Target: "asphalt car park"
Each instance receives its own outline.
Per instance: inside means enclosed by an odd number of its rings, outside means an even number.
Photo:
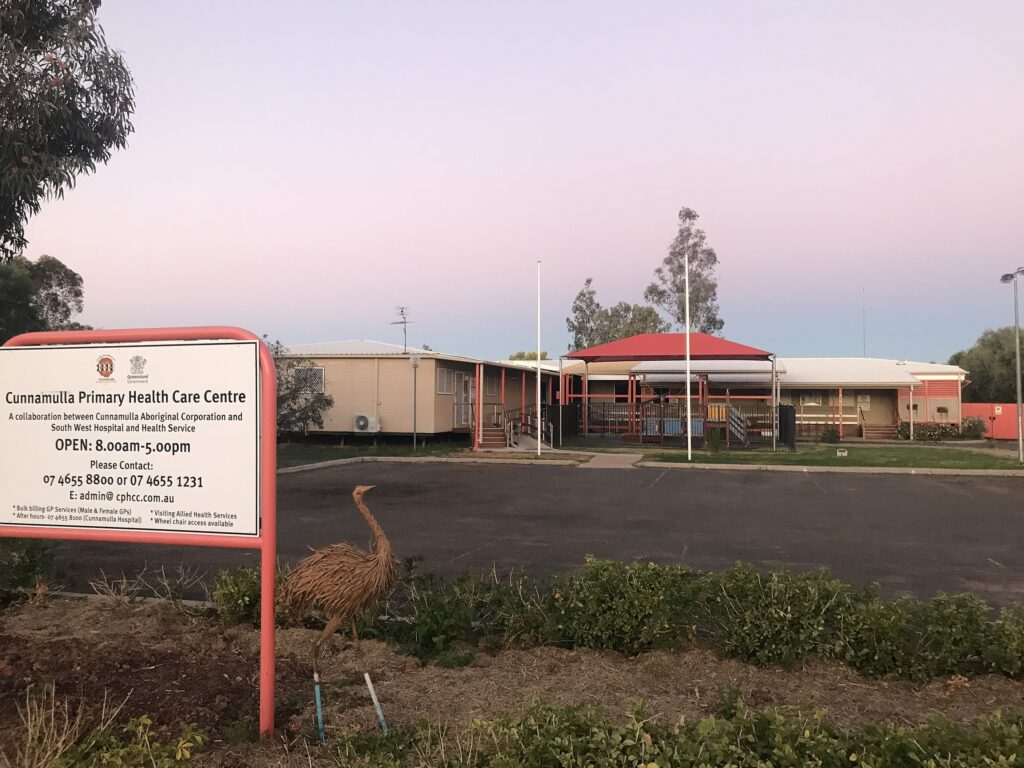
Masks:
[[[375,485],[366,500],[401,557],[421,556],[421,568],[447,574],[524,569],[534,572],[563,572],[580,566],[587,555],[625,560],[646,559],[704,569],[723,569],[738,561],[799,571],[823,567],[856,584],[878,582],[886,593],[926,596],[939,592],[971,591],[995,603],[1018,602],[1024,595],[1023,478],[1004,477],[798,473],[642,468],[623,470],[587,470],[568,466],[381,462],[350,464],[283,475],[278,478],[278,552],[282,562],[295,562],[315,547],[343,540],[364,545],[371,535],[350,500],[354,485]],[[182,564],[207,570],[259,559],[257,553],[201,548],[62,541],[56,558],[67,588],[88,590],[88,580],[103,570],[108,575]]]

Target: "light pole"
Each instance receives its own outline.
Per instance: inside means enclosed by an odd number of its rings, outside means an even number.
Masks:
[[[685,377],[686,413],[687,461],[692,462],[692,417],[691,394],[691,367],[690,324],[689,268],[689,247],[684,250],[685,296],[684,301],[685,307],[684,311],[685,331]]]
[[[1020,328],[1019,321],[1017,277],[1024,273],[1024,267],[1018,267],[1014,272],[1005,274],[1001,278],[1002,283],[1013,283],[1014,293],[1014,324],[1016,368],[1017,420],[1018,454],[1019,462],[1024,464],[1024,430],[1022,426],[1024,419],[1022,415],[1022,391],[1021,368]]]
[[[412,414],[413,440],[413,451],[417,451],[417,373],[422,359],[416,355],[412,355],[410,361],[413,372],[413,391]]]
[[[543,427],[541,405],[541,373],[542,369],[541,360],[541,261],[537,259],[537,314],[536,333],[537,337],[536,344],[536,394],[537,436],[537,456],[541,457],[543,434]]]

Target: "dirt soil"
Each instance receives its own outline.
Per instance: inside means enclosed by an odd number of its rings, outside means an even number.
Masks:
[[[321,666],[328,733],[351,727],[376,729],[376,717],[362,675],[369,671],[390,724],[409,727],[424,719],[458,728],[478,719],[518,712],[540,699],[553,703],[590,703],[620,717],[641,699],[648,714],[671,722],[714,712],[722,691],[737,688],[747,706],[822,710],[835,725],[852,727],[881,722],[914,724],[936,710],[962,722],[998,710],[1024,709],[1024,684],[999,676],[942,679],[927,685],[865,679],[841,664],[816,662],[797,670],[764,669],[717,657],[706,650],[650,653],[631,658],[608,652],[539,648],[478,655],[470,666],[452,669],[423,664],[374,641],[364,640],[356,647],[338,635]],[[116,604],[108,600],[50,600],[40,605],[22,606],[0,616],[0,748],[11,741],[18,721],[17,707],[29,686],[55,681],[58,693],[96,704],[129,696],[123,716],[150,715],[158,726],[195,721],[223,752],[216,765],[234,765],[228,755],[247,748],[227,744],[238,735],[237,724],[256,715],[258,634],[253,627],[222,628],[215,620],[188,617],[168,603]],[[310,654],[319,632],[305,629],[278,630],[277,693],[278,725],[285,730],[309,729],[313,718]]]
[[[255,728],[246,718],[257,713],[258,687],[258,652],[237,648],[227,641],[219,624],[187,616],[167,603],[118,604],[105,600],[50,600],[41,605],[27,606],[0,616],[0,748],[4,747],[19,724],[18,706],[24,702],[26,691],[54,683],[56,695],[83,704],[90,722],[106,702],[115,706],[126,700],[122,720],[147,713],[156,725],[172,727],[182,723],[197,723],[214,738],[233,726]],[[276,666],[277,684],[282,691],[297,690],[312,676],[308,665],[284,655]],[[299,710],[296,700],[278,696],[278,718],[284,720]]]

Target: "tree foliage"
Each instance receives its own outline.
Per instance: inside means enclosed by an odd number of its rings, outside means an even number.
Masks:
[[[588,278],[573,302],[571,316],[566,319],[567,328],[572,336],[570,351],[583,349],[639,334],[666,332],[670,327],[653,307],[622,302],[608,308],[601,306],[597,299],[592,278]]]
[[[644,299],[664,311],[681,327],[685,327],[685,285],[686,271],[685,264],[687,253],[689,258],[690,328],[693,332],[718,333],[724,326],[724,321],[718,315],[716,267],[718,259],[714,249],[707,245],[705,231],[695,226],[699,216],[694,210],[684,207],[679,211],[679,229],[661,265],[655,271],[653,280],[644,293]]]
[[[967,369],[970,383],[963,391],[963,401],[968,402],[985,402],[1002,403],[1015,402],[1017,395],[1014,328],[1009,326],[995,330],[986,330],[969,349],[960,351],[951,356],[949,363]]]
[[[133,82],[121,55],[109,47],[95,17],[100,0],[1,0],[0,5],[0,262],[20,254],[25,246],[24,225],[29,215],[38,213],[43,199],[62,196],[80,174],[92,172],[98,163],[108,162],[113,148],[123,148],[132,129],[130,116],[134,108]]]
[[[318,377],[308,373],[318,369],[310,359],[290,357],[288,348],[279,341],[271,342],[265,334],[263,338],[274,358],[277,381],[277,428],[279,434],[304,432],[311,424],[322,429],[324,425],[324,414],[334,405],[334,397],[319,390],[313,383]]]
[[[73,316],[83,310],[83,281],[81,276],[54,257],[44,255],[34,262],[20,256],[0,264],[0,343],[20,333],[54,330],[78,330],[90,327],[72,320]]]
[[[537,351],[516,351],[509,356],[509,360],[519,361],[536,360],[537,358]],[[549,360],[547,351],[541,351],[540,356],[540,360]]]

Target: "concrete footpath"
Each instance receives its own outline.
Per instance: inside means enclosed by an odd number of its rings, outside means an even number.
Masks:
[[[632,469],[643,459],[643,454],[611,453],[594,453],[589,461],[584,463],[580,464],[580,468],[589,469]]]

